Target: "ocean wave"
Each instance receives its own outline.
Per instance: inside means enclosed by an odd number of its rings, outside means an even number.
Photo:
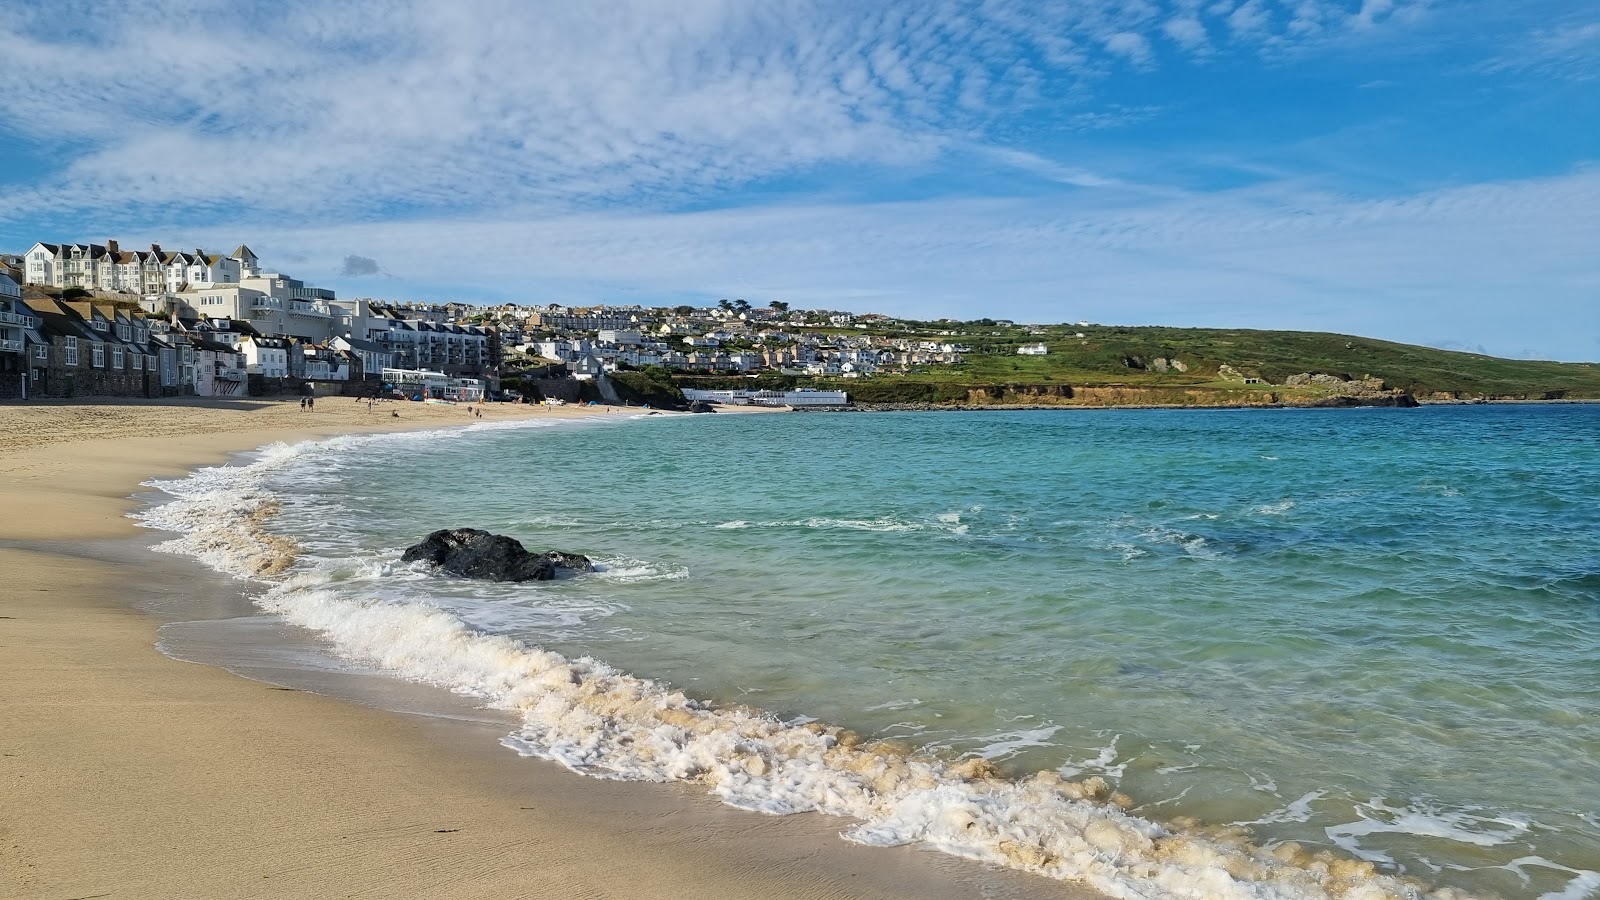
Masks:
[[[590,657],[571,658],[511,638],[475,629],[459,615],[433,604],[375,595],[358,581],[338,581],[321,566],[302,566],[288,573],[262,562],[282,555],[264,526],[276,500],[266,485],[268,474],[311,453],[328,452],[333,442],[270,448],[251,465],[205,469],[182,481],[152,483],[176,499],[139,515],[144,524],[181,533],[163,548],[196,555],[212,567],[242,578],[263,577],[268,588],[258,602],[262,608],[321,636],[340,656],[397,676],[446,688],[519,715],[521,723],[503,742],[519,753],[554,760],[578,772],[602,778],[698,783],[730,806],[773,814],[814,811],[854,821],[842,837],[869,846],[923,843],[941,851],[1054,878],[1082,880],[1116,898],[1217,898],[1221,900],[1295,900],[1460,897],[1452,888],[1431,892],[1416,882],[1380,873],[1372,861],[1308,851],[1292,843],[1257,847],[1232,830],[1168,827],[1127,812],[1132,803],[1097,776],[1071,781],[1055,770],[1009,779],[986,757],[1044,744],[1055,727],[992,736],[985,752],[959,760],[885,741],[864,741],[848,730],[811,721],[782,721],[756,708],[718,708],[659,682],[633,676]],[[805,527],[875,528],[912,524],[886,520],[813,519]],[[1115,769],[1116,739],[1092,761],[1109,773]],[[1353,827],[1337,834],[1349,840],[1378,829]]]
[[[657,581],[680,580],[689,577],[689,570],[683,566],[664,567],[655,563],[624,557],[607,559],[595,559],[593,575],[599,579],[623,583],[636,583]]]

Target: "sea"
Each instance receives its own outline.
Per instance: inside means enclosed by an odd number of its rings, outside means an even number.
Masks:
[[[511,716],[504,752],[551,760],[594,778],[687,782],[752,815],[811,812],[837,817],[841,839],[869,845],[911,844],[1138,898],[1486,897],[1575,900],[1600,896],[1600,405],[1485,405],[1343,410],[1074,410],[666,416],[614,414],[275,445],[228,465],[153,484],[163,499],[137,515],[170,536],[161,546],[253,583],[257,617],[291,625],[352,667],[444,688]],[[475,527],[593,558],[597,572],[524,585],[462,580],[400,562],[401,550],[439,528]]]

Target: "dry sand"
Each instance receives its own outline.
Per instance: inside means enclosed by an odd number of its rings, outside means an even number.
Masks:
[[[495,728],[377,710],[238,677],[221,669],[175,661],[154,649],[158,620],[129,606],[136,594],[189,597],[218,587],[192,563],[136,549],[144,538],[126,517],[140,481],[222,461],[228,453],[297,437],[466,423],[462,408],[384,403],[373,413],[351,401],[325,397],[311,413],[292,402],[197,402],[0,406],[0,898],[304,897],[443,898],[635,898],[1094,897],[1089,891],[912,849],[874,850],[839,841],[842,823],[817,816],[765,817],[728,809],[682,785],[625,784],[581,778],[553,764],[519,758],[495,744]],[[484,417],[592,415],[577,408],[547,411],[490,405]]]

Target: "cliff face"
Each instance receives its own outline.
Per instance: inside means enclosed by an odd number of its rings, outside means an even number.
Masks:
[[[1212,408],[1291,406],[1308,407],[1380,406],[1405,407],[1417,405],[1414,398],[1402,391],[1362,382],[1351,382],[1356,388],[1335,390],[1280,390],[1269,387],[1176,387],[1033,385],[1012,385],[977,388],[968,391],[967,404],[983,406],[1125,407],[1146,406]]]

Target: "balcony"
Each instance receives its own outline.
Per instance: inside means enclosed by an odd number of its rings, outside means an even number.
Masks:
[[[25,328],[32,328],[37,326],[36,320],[29,316],[5,311],[0,311],[0,324],[13,325]]]
[[[23,341],[17,340],[0,339],[0,352],[22,353],[24,349]]]
[[[324,309],[319,309],[310,302],[298,300],[289,300],[288,305],[288,312],[293,315],[298,315],[325,318],[330,317],[330,313]]]

